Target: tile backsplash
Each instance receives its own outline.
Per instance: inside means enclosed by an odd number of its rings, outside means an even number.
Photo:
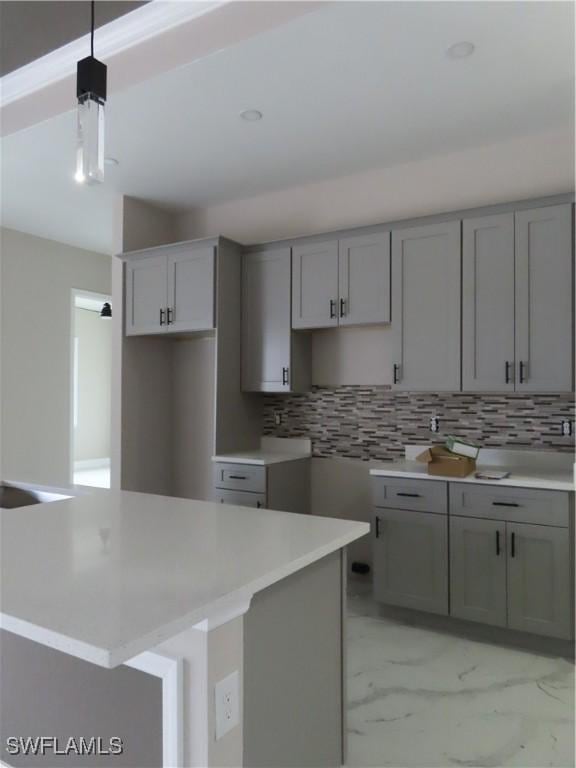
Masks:
[[[564,437],[561,433],[561,421],[574,419],[574,397],[570,394],[554,395],[442,393],[438,394],[395,392],[384,386],[357,386],[315,387],[310,392],[302,394],[264,396],[264,434],[280,437],[311,437],[313,455],[319,457],[345,457],[366,460],[391,460],[401,457],[406,443],[442,442],[447,434],[455,434],[472,440],[484,447],[505,447],[543,449],[574,452],[574,436]],[[430,416],[439,417],[440,431],[435,434],[429,430]],[[276,425],[277,414],[282,421]]]

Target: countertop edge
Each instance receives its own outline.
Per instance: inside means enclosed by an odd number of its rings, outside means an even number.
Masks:
[[[500,480],[482,479],[472,476],[458,477],[435,475],[430,475],[425,472],[419,472],[390,467],[391,468],[380,468],[376,467],[369,470],[371,476],[378,477],[391,477],[431,481],[439,481],[457,483],[463,483],[501,487],[512,487],[562,491],[567,492],[574,492],[576,489],[574,484],[568,480],[556,480],[543,477],[522,477],[516,478],[510,477]]]
[[[353,526],[349,531],[341,534],[330,541],[284,566],[271,571],[243,587],[162,626],[150,633],[125,645],[110,649],[103,648],[40,626],[0,611],[0,628],[69,655],[105,668],[114,668],[142,653],[152,649],[174,636],[213,616],[223,606],[246,604],[258,592],[324,558],[369,533],[370,529],[369,523],[341,520]]]

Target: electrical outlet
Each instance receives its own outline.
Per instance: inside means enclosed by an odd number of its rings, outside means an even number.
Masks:
[[[274,422],[276,426],[280,426],[282,422],[282,416],[281,412],[277,411],[274,414]]]
[[[239,674],[237,670],[215,684],[215,734],[216,740],[220,739],[227,733],[239,724]]]
[[[434,416],[430,418],[430,431],[434,433],[438,433],[439,431],[439,417],[435,416]]]
[[[568,420],[563,420],[561,423],[561,431],[563,436],[571,436],[572,434],[572,422]]]

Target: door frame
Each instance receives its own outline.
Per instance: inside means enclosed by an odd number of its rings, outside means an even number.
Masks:
[[[93,299],[103,303],[107,302],[112,303],[112,295],[81,289],[71,288],[70,313],[69,338],[69,430],[68,450],[69,452],[68,470],[69,482],[70,486],[74,485],[74,462],[75,436],[74,423],[75,401],[75,321],[76,298],[82,298]]]

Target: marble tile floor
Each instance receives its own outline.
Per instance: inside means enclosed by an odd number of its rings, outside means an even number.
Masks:
[[[426,628],[416,627],[400,620],[380,617],[377,606],[364,589],[361,594],[351,594],[348,603],[348,767],[353,768],[380,766],[410,766],[424,768],[455,766],[478,767],[520,766],[524,768],[550,766],[568,768],[574,765],[574,665],[569,661],[468,639]]]

